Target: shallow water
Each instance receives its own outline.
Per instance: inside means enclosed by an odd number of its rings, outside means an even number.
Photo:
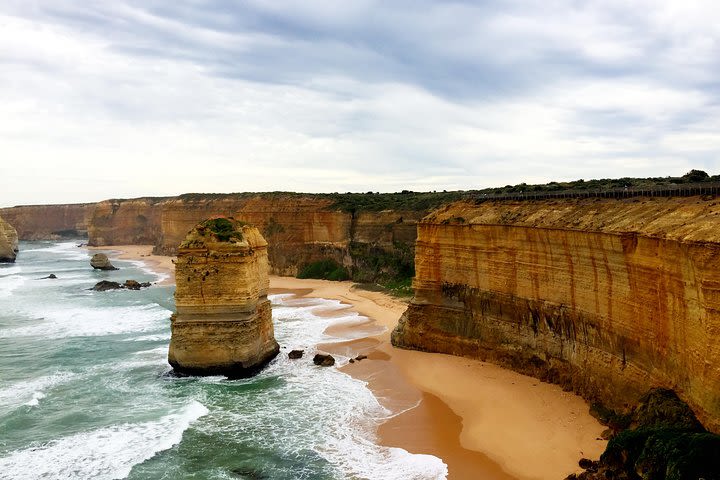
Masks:
[[[110,272],[93,271],[89,266],[90,253],[73,242],[22,242],[17,264],[0,266],[0,435],[0,479],[182,479],[443,479],[448,471],[439,458],[376,445],[375,426],[391,414],[378,403],[364,383],[335,369],[312,366],[311,360],[315,344],[334,340],[322,333],[335,319],[312,314],[315,307],[338,308],[339,302],[319,299],[298,301],[287,295],[271,296],[277,341],[286,349],[260,374],[252,379],[230,381],[222,377],[176,378],[167,375],[170,369],[166,361],[173,287],[156,285],[140,291],[95,292],[87,290],[100,280],[159,281],[159,277],[140,262],[112,261],[121,270]],[[291,362],[285,353],[293,348],[305,348],[305,358]],[[58,280],[39,279],[54,272]],[[342,311],[345,320],[358,315]]]

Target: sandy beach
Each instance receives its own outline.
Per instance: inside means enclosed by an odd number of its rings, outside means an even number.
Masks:
[[[110,251],[109,257],[124,260],[140,260],[144,262],[153,270],[163,274],[166,277],[158,284],[165,285],[173,285],[175,282],[175,271],[173,261],[173,257],[167,256],[152,255],[153,245],[118,245],[120,246],[98,247],[86,247],[90,250]]]
[[[449,479],[561,479],[573,472],[579,472],[578,461],[581,457],[597,459],[607,444],[598,438],[604,427],[588,414],[588,405],[579,397],[560,388],[488,363],[465,358],[397,349],[390,345],[390,334],[407,304],[383,293],[361,290],[351,282],[335,282],[271,276],[271,293],[292,293],[299,297],[315,297],[340,300],[351,310],[368,317],[367,321],[332,325],[325,333],[336,337],[357,339],[318,345],[318,350],[353,357],[364,354],[369,358],[342,366],[342,371],[366,382],[380,402],[396,415],[378,428],[380,444],[439,457],[448,465]],[[172,283],[174,270],[171,257],[151,255],[152,246],[111,246],[100,250],[112,250],[111,258],[145,261],[154,270],[171,275],[162,283]],[[342,310],[321,312],[333,316]]]

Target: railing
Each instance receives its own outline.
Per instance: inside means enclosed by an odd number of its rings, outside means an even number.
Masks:
[[[608,189],[569,190],[546,192],[520,192],[497,194],[475,194],[470,197],[473,201],[480,202],[494,200],[529,200],[575,198],[619,198],[642,197],[671,197],[678,196],[683,197],[701,195],[720,195],[720,183],[715,182],[675,184],[639,187],[627,187]]]

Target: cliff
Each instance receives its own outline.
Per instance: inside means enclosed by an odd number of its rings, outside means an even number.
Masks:
[[[15,261],[18,250],[18,236],[16,230],[7,222],[0,217],[0,263],[11,263]]]
[[[97,246],[128,244],[155,244],[155,253],[170,255],[175,254],[188,231],[199,222],[214,215],[226,215],[257,226],[268,242],[268,253],[272,274],[295,276],[304,266],[329,258],[346,267],[356,281],[371,281],[412,275],[413,255],[417,222],[429,211],[424,205],[415,210],[354,211],[352,203],[339,206],[336,199],[329,195],[269,193],[265,194],[191,194],[170,198],[154,199],[112,200],[98,203],[89,222],[89,244]]]
[[[470,356],[492,361],[573,389],[591,400],[621,410],[632,404],[649,388],[658,386],[675,389],[710,430],[720,431],[720,203],[713,196],[680,198],[578,199],[513,202],[455,203],[432,213],[419,224],[415,263],[414,298],[392,335],[393,343],[400,347]]]
[[[20,206],[0,209],[0,215],[15,228],[20,239],[25,240],[52,240],[62,238],[73,238],[87,236],[88,225],[96,204],[40,205]]]
[[[236,377],[242,377],[255,373],[278,353],[279,347],[274,337],[270,303],[266,296],[269,289],[267,243],[256,228],[231,219],[215,218],[202,223],[192,230],[179,248],[176,264],[176,285],[175,300],[177,312],[172,316],[168,361],[178,373],[195,375],[220,374]]]
[[[460,197],[460,192],[435,193],[363,194],[303,194],[278,192],[274,193],[187,194],[176,197],[152,197],[124,200],[106,200],[95,204],[73,205],[27,206],[0,209],[0,213],[11,219],[22,239],[53,239],[63,235],[69,236],[88,235],[90,246],[106,246],[128,244],[153,244],[155,253],[173,255],[187,234],[197,223],[215,215],[230,216],[257,226],[268,241],[268,253],[272,272],[281,275],[296,275],[307,266],[325,259],[331,259],[348,270],[353,279],[361,282],[409,279],[413,273],[413,257],[417,222],[435,207]]]

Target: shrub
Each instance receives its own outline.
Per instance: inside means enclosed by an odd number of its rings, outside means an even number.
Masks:
[[[347,269],[334,260],[330,259],[324,259],[308,264],[298,273],[297,278],[304,279],[322,279],[336,281],[350,280],[350,276]]]

